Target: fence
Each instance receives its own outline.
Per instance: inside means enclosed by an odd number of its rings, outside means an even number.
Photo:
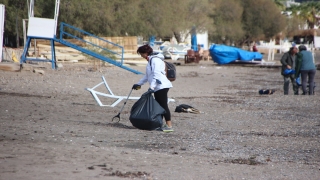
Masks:
[[[138,38],[135,36],[127,36],[123,37],[100,37],[108,41],[116,44],[120,46],[124,47],[124,53],[135,53],[137,49],[138,45]],[[105,42],[101,41],[98,39],[91,38],[87,36],[83,38],[84,40],[89,41],[99,46],[105,47],[109,49],[110,49],[114,48],[109,44],[105,44]]]
[[[23,49],[13,48],[11,48],[3,47],[3,61],[9,61],[20,62],[20,59],[22,55],[23,51]]]

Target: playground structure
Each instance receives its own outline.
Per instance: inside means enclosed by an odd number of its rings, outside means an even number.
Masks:
[[[70,47],[90,56],[94,57],[101,60],[129,71],[138,74],[143,74],[143,73],[125,66],[123,64],[123,59],[124,49],[123,47],[99,37],[77,28],[68,24],[61,22],[60,27],[59,38],[56,37],[57,25],[59,10],[60,0],[56,0],[54,17],[53,19],[34,17],[34,0],[30,1],[29,13],[28,26],[26,42],[23,53],[21,57],[20,63],[22,64],[28,61],[51,62],[53,70],[56,68],[55,45],[55,41],[63,45]],[[27,57],[28,52],[32,39],[42,39],[50,41],[51,49],[51,59],[35,58],[31,57]],[[79,44],[85,44],[85,47],[80,46]],[[116,59],[120,59],[119,63]],[[86,36],[86,39],[82,38]]]
[[[59,38],[56,37],[57,21],[58,17],[60,0],[56,0],[56,3],[54,19],[50,19],[34,17],[33,13],[34,11],[34,0],[31,0],[30,3],[29,13],[28,26],[27,38],[23,53],[21,57],[20,63],[26,63],[26,61],[30,61],[51,62],[53,70],[56,68],[55,46],[55,42],[58,42],[64,45],[75,49],[81,52],[127,70],[136,74],[142,74],[142,73],[133,69],[123,66],[123,60],[124,48],[116,44],[77,28],[62,22],[60,25],[60,34]],[[86,88],[93,96],[97,103],[101,106],[107,106],[114,107],[126,97],[122,96],[118,96],[113,93],[107,83],[104,77],[102,77],[103,81],[97,85],[92,88]],[[41,58],[28,58],[27,55],[32,39],[42,39],[50,41],[52,55],[50,60]],[[118,99],[110,105],[104,105],[99,98],[98,95],[110,98]],[[104,84],[110,94],[102,93],[94,89],[101,85]],[[131,97],[128,99],[138,99],[141,97]],[[117,57],[122,60],[119,62],[115,60]],[[84,48],[78,44],[85,44]],[[72,41],[68,41],[68,39],[72,39]],[[81,38],[86,36],[86,39]]]

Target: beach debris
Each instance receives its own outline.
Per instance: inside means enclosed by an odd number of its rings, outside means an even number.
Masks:
[[[18,63],[1,63],[0,66],[0,70],[7,71],[16,72],[20,71],[20,64]]]
[[[38,73],[43,75],[45,73],[44,70],[37,69],[33,69],[34,74],[35,73]]]

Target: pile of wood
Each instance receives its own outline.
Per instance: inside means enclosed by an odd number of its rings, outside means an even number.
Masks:
[[[84,37],[84,40],[91,42],[99,46],[115,51],[120,51],[118,45],[124,47],[124,59],[128,58],[133,59],[141,59],[141,56],[136,56],[137,43],[137,39],[136,35],[131,37],[100,37],[106,40],[115,44],[115,45],[106,42],[94,37]],[[61,62],[86,62],[90,61],[96,58],[91,58],[87,55],[77,50],[63,45],[57,42],[55,42],[56,61]],[[39,39],[35,40],[34,39],[31,41],[31,45],[28,52],[28,56],[31,57],[41,58],[48,59],[52,59],[51,45],[49,40],[43,40]],[[81,47],[85,47],[85,43],[78,40],[68,39],[68,41]]]
[[[69,62],[74,62],[85,61],[86,59],[84,55],[79,51],[75,49],[68,47],[65,46],[57,42],[55,42],[55,51],[56,59],[58,62],[62,62],[66,61]],[[35,42],[34,38],[31,42],[31,45],[28,51],[28,57],[42,58],[45,59],[52,59],[51,45],[49,40],[45,40],[37,39]],[[72,41],[71,39],[71,42],[77,45],[82,46],[82,44],[77,41]]]
[[[124,49],[124,53],[136,53],[136,52],[138,45],[138,38],[135,36],[126,36],[124,37],[100,37],[105,40],[106,40],[115,44],[123,47]],[[106,43],[106,42],[97,38],[89,36],[87,36],[83,38],[85,40],[102,47],[113,50],[114,48],[118,48],[116,47],[110,43]]]

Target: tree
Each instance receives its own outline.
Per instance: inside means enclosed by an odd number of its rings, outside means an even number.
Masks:
[[[320,17],[319,19],[320,13],[320,2],[309,2],[305,3],[302,3],[302,4],[298,6],[296,5],[291,7],[286,10],[288,11],[292,11],[293,18],[297,18],[302,20],[307,24],[308,28],[308,29],[312,29],[316,26],[315,25],[319,26],[320,24]]]
[[[5,25],[4,36],[9,37],[16,37],[13,46],[18,47],[19,47],[20,43],[20,37],[22,37],[22,19],[28,18],[27,17],[27,10],[26,1],[24,0],[18,0],[12,1],[8,0],[4,0],[3,4],[5,5],[6,9]]]
[[[181,4],[185,3],[185,6],[182,6],[183,9],[179,12],[184,12],[177,18],[174,21],[177,26],[175,26],[172,30],[178,42],[183,39],[194,30],[198,33],[209,32],[214,30],[213,26],[214,26],[213,22],[209,15],[213,11],[214,11],[215,4],[213,2],[212,4],[210,0],[187,0],[189,1],[184,0]],[[174,10],[170,11],[173,12],[177,12]],[[175,8],[179,8],[176,5]],[[180,32],[184,32],[185,33],[180,33]],[[184,37],[182,36],[185,35]]]
[[[244,31],[242,26],[241,19],[243,12],[243,8],[240,3],[239,1],[235,0],[223,1],[225,0],[220,0],[215,2],[216,6],[214,10],[210,15],[212,19],[215,29],[215,30],[210,33],[210,40],[216,43],[220,43],[221,42],[224,44],[229,44],[233,42],[236,42],[243,38],[244,34]]]
[[[284,9],[285,11],[286,7],[284,3],[286,0],[273,0],[275,4],[279,9],[283,11]]]
[[[265,37],[266,38],[274,36],[284,28],[285,24],[279,10],[276,5],[274,0],[202,0],[175,0],[173,4],[171,0],[72,0],[61,0],[58,22],[64,22],[71,25],[88,32],[100,36],[123,36],[127,35],[142,36],[147,39],[152,35],[159,37],[171,37],[174,35],[179,42],[184,41],[186,34],[190,33],[193,27],[199,32],[208,32],[210,39],[224,43],[235,42],[237,43],[246,42]],[[22,19],[28,18],[27,9],[28,5],[26,0],[3,0],[6,7],[6,22],[5,33],[19,37],[22,37],[22,26]],[[36,0],[35,7],[35,17],[53,18],[54,14],[55,0]]]
[[[304,22],[304,21],[298,18],[296,18],[288,17],[287,20],[286,25],[287,23],[287,25],[284,31],[283,32],[285,36],[293,36],[300,28],[301,26],[302,28],[305,23]]]
[[[153,35],[160,37],[170,37],[175,36],[178,42],[182,41],[186,38],[182,35],[189,34],[193,26],[196,26],[198,32],[202,32],[211,28],[213,24],[208,15],[210,9],[210,5],[208,0],[175,0],[175,3],[171,3],[171,0],[164,0],[160,1],[156,0],[140,0],[139,7],[140,11],[139,11],[137,19],[135,23],[140,25],[138,33],[146,37]],[[187,33],[180,33],[185,32]]]
[[[241,43],[248,43],[255,40],[262,39],[268,39],[273,37],[285,29],[286,24],[285,17],[281,15],[280,11],[272,1],[268,0],[241,0],[244,10],[242,18],[243,27],[245,31],[245,35]]]

